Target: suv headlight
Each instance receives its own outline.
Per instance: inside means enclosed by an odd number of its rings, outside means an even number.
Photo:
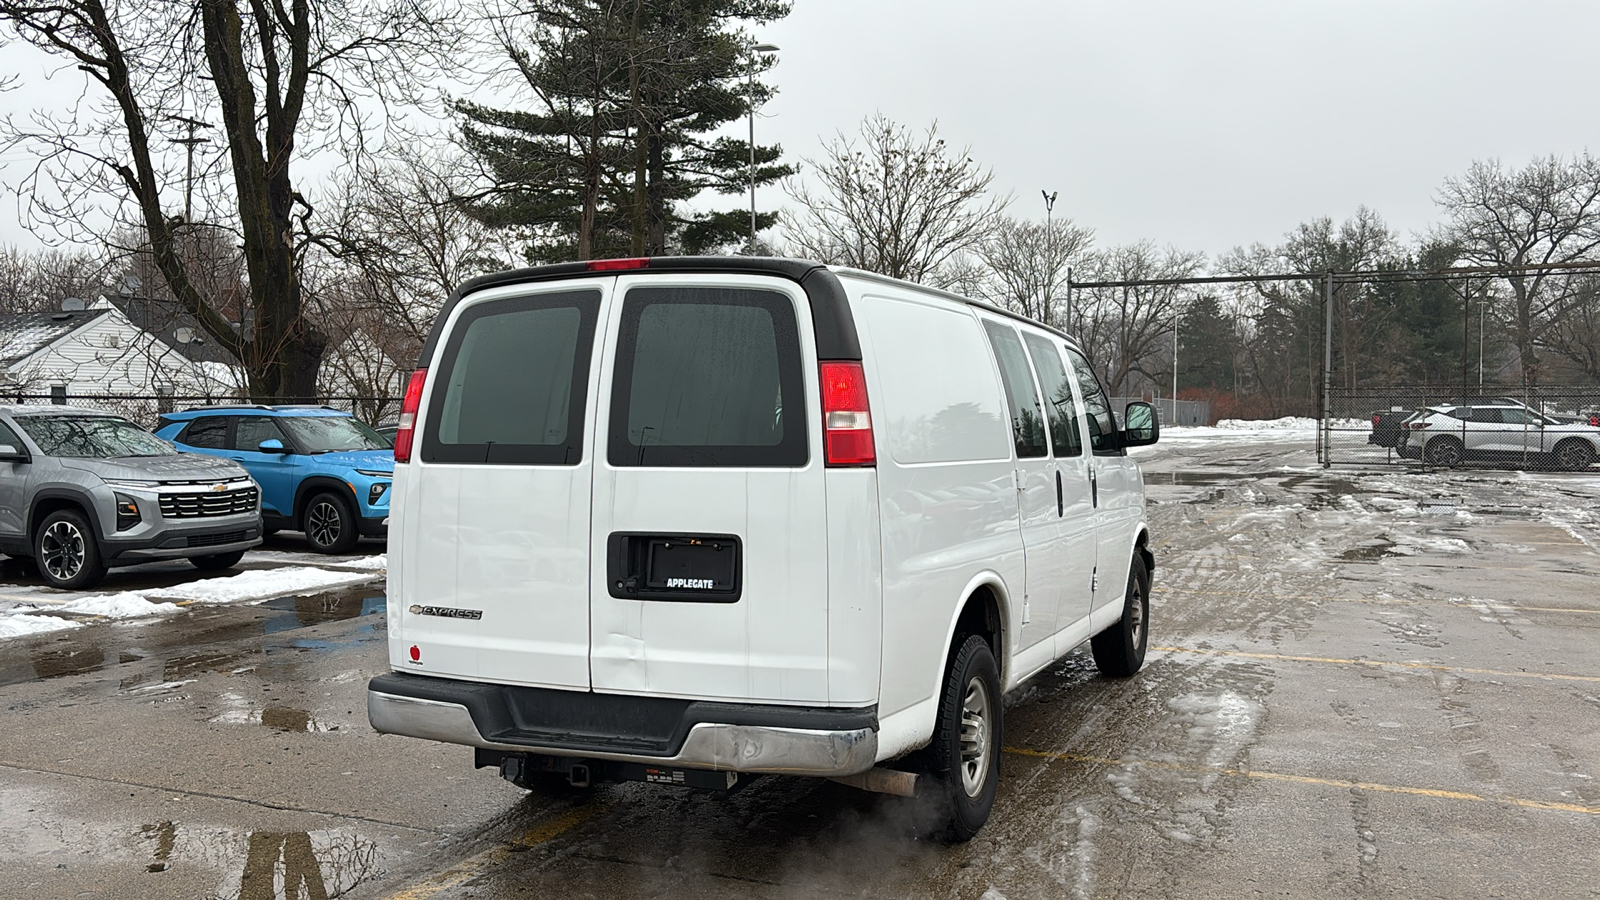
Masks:
[[[132,498],[117,491],[114,495],[114,503],[116,511],[116,528],[118,532],[129,530],[140,523],[141,517],[137,504]]]

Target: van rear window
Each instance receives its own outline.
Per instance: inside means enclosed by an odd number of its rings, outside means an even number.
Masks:
[[[446,343],[429,408],[421,457],[426,462],[510,464],[575,465],[582,459],[583,420],[590,361],[600,298],[598,291],[574,291],[485,302],[464,309]]]
[[[608,458],[612,466],[731,467],[796,467],[805,465],[809,456],[796,315],[792,301],[784,294],[766,290],[699,287],[639,287],[629,291],[624,300],[613,381]]]

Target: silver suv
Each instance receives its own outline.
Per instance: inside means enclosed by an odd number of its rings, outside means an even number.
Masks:
[[[184,453],[125,418],[104,412],[49,406],[0,406],[0,553],[34,559],[43,577],[56,588],[82,589],[100,582],[108,567],[132,565],[159,559],[186,558],[201,569],[223,569],[236,565],[247,549],[261,542],[260,489],[241,466],[229,460]]]

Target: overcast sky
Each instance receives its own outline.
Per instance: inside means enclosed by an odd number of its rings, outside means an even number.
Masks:
[[[1517,166],[1538,155],[1600,149],[1600,123],[1593,91],[1600,85],[1600,3],[1543,0],[1297,0],[1216,3],[1211,0],[1106,0],[1094,3],[1027,0],[798,0],[790,17],[753,35],[782,49],[769,78],[781,91],[757,122],[759,142],[781,141],[789,158],[818,155],[821,136],[854,132],[863,116],[876,112],[920,129],[937,119],[942,135],[994,170],[997,190],[1014,195],[1013,214],[1043,218],[1042,188],[1059,193],[1054,213],[1095,229],[1101,246],[1147,239],[1214,254],[1254,241],[1275,242],[1297,223],[1324,214],[1341,220],[1365,203],[1406,235],[1424,230],[1438,218],[1431,198],[1443,178],[1461,173],[1472,159],[1497,157]],[[14,197],[0,204],[0,243],[35,243],[17,224]],[[0,108],[26,106],[34,92],[63,89],[30,83],[0,99]],[[773,187],[761,196],[764,208],[782,197]],[[15,185],[18,172],[8,167],[3,181]],[[17,69],[0,60],[0,75]]]

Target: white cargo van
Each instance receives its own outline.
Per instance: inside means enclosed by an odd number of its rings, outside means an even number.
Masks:
[[[1124,449],[1158,439],[1153,408],[1130,403],[1120,428],[1082,351],[1064,334],[975,301],[867,273],[784,259],[661,258],[557,265],[479,278],[460,289],[442,310],[407,389],[396,446],[388,579],[390,672],[369,683],[369,718],[376,730],[477,747],[477,762],[524,786],[555,776],[576,784],[629,779],[730,790],[758,774],[824,776],[873,790],[933,797],[951,836],[967,839],[986,821],[997,789],[1003,694],[1088,640],[1100,670],[1119,678],[1137,672],[1145,655],[1151,556],[1140,472]]]

